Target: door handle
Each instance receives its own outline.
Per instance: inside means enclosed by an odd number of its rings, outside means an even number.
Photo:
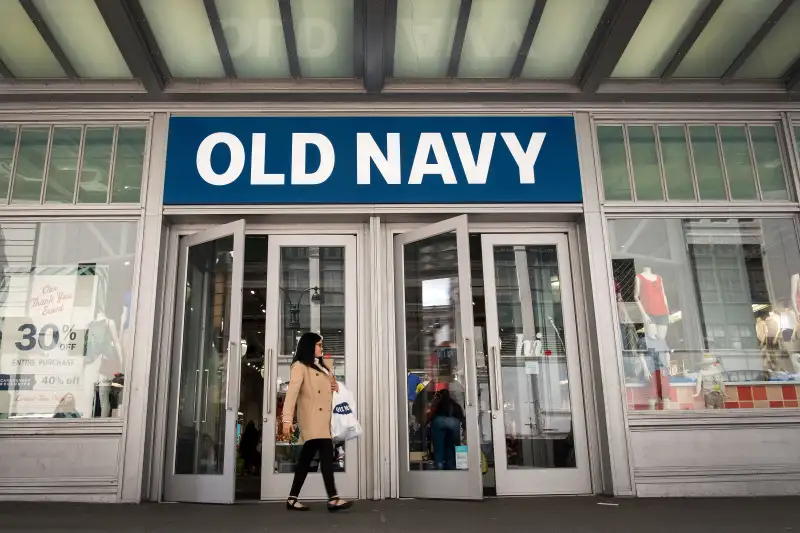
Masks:
[[[495,406],[498,411],[502,410],[501,409],[501,391],[500,382],[502,374],[501,365],[501,359],[498,353],[496,346],[492,346],[492,351],[495,373],[494,385],[496,405]]]
[[[498,361],[496,355],[496,346],[491,346],[491,367],[494,371],[494,375],[491,380],[492,381],[490,390],[493,392],[493,396],[492,405],[494,409],[499,409],[499,400],[497,380],[497,369]]]
[[[203,413],[202,422],[204,423],[206,422],[208,406],[208,400],[209,378],[209,369],[204,369],[205,377],[204,398]]]
[[[469,408],[473,405],[471,391],[471,385],[469,375],[470,358],[468,356],[469,352],[468,350],[469,338],[465,336],[463,340],[464,352],[464,384],[466,400],[466,404]]]
[[[194,385],[193,406],[193,423],[197,423],[197,415],[198,399],[200,376],[200,372],[201,372],[198,368],[196,371],[196,377]]]
[[[272,410],[272,404],[273,400],[272,395],[272,388],[271,367],[271,362],[273,350],[271,348],[267,350],[267,356],[264,363],[264,377],[266,385],[266,410],[267,414],[271,414]]]
[[[228,366],[227,371],[225,376],[226,380],[225,395],[225,408],[228,410],[233,410],[231,406],[230,399],[231,368],[233,364],[240,364],[236,355],[238,355],[237,344],[234,340],[229,343],[230,350],[229,348]]]

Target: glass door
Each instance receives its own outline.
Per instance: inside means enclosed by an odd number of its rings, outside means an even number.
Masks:
[[[245,221],[239,221],[182,238],[179,250],[179,273],[171,384],[169,438],[164,498],[169,501],[217,503],[234,503],[236,445],[235,438],[240,367],[239,362]]]
[[[344,384],[355,398],[358,412],[357,382],[358,329],[357,314],[357,261],[355,236],[318,236],[288,235],[270,237],[268,256],[266,318],[264,393],[264,411],[262,441],[262,499],[285,499],[288,495],[302,444],[301,429],[296,427],[289,438],[280,437],[279,425],[296,344],[302,334],[311,331],[318,333],[323,337],[324,355],[339,382]],[[358,438],[335,449],[334,469],[338,493],[343,498],[358,498]],[[327,499],[316,459],[299,497],[304,500]]]
[[[564,494],[591,493],[591,484],[571,275],[566,235],[482,235],[482,243],[490,374],[490,387],[497,495]]]
[[[395,240],[395,270],[397,351],[398,391],[400,496],[407,497],[455,499],[478,499],[482,497],[480,452],[475,387],[475,340],[473,336],[473,318],[467,216],[461,216],[397,236]]]

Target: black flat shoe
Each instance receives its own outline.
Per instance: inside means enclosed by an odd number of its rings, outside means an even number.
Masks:
[[[291,497],[287,499],[286,506],[288,510],[295,511],[309,511],[310,508],[300,503],[296,497]]]
[[[349,501],[342,500],[338,497],[335,497],[328,500],[327,506],[328,512],[335,512],[348,509],[352,507],[353,503]]]

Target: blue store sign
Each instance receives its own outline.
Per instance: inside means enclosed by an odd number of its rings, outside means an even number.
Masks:
[[[168,205],[253,204],[321,204],[572,203],[581,201],[581,187],[574,123],[572,117],[431,117],[221,118],[177,117],[170,120],[164,203]]]

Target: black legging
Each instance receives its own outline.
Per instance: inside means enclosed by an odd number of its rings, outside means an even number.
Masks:
[[[333,470],[333,444],[331,439],[315,439],[304,442],[295,470],[294,480],[290,492],[290,497],[298,497],[307,476],[311,462],[316,454],[319,453],[319,464],[325,486],[329,499],[337,496]]]

